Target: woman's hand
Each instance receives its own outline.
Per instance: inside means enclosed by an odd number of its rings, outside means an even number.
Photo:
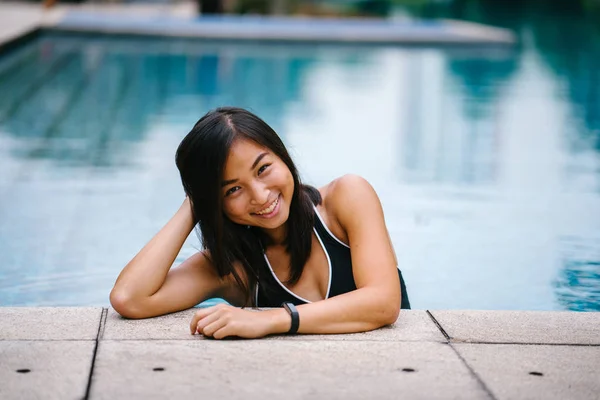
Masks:
[[[264,337],[269,334],[276,333],[275,329],[277,317],[281,317],[281,313],[276,314],[269,311],[252,311],[239,308],[224,304],[218,305],[198,310],[192,319],[190,326],[191,334],[199,333],[217,339],[222,339],[229,336],[234,336],[251,339]]]

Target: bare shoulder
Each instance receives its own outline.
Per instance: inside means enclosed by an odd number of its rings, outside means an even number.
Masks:
[[[337,216],[355,212],[357,207],[379,204],[379,199],[375,191],[369,182],[364,178],[358,175],[348,174],[340,177],[334,180],[320,189],[323,199],[323,203],[329,214]]]
[[[355,218],[358,214],[367,209],[372,209],[381,210],[381,205],[378,197],[375,191],[369,182],[364,178],[358,175],[350,174],[346,174],[319,188],[322,198],[322,203],[318,210],[331,231],[340,239],[345,243],[348,243],[348,237],[347,226],[349,220]]]

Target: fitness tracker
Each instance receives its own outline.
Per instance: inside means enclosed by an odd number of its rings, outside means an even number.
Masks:
[[[286,311],[290,314],[291,318],[291,327],[289,331],[287,332],[290,334],[295,334],[297,331],[299,327],[299,314],[294,304],[290,302],[284,302],[283,304],[282,302],[282,307],[286,309]]]

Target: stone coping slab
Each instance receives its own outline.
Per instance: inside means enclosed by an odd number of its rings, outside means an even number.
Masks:
[[[496,45],[512,47],[516,42],[516,36],[509,30],[470,22],[449,20],[416,20],[412,19],[394,20],[379,19],[258,16],[197,16],[195,1],[184,1],[171,4],[72,4],[60,3],[47,10],[42,5],[17,2],[0,2],[0,53],[36,35],[41,29],[46,31],[147,36],[234,40],[245,41],[312,42],[426,45]]]
[[[0,307],[0,340],[96,340],[103,311],[100,307],[95,308],[91,307]]]
[[[111,340],[199,340],[202,336],[189,334],[189,324],[196,309],[191,309],[159,317],[139,320],[124,319],[111,308],[105,309],[98,307],[0,307],[0,340],[95,340],[100,332],[100,339]],[[557,312],[543,311],[514,311],[432,310],[431,314],[453,343],[460,342],[544,344],[600,345],[600,313]],[[276,335],[265,338],[266,340],[307,341],[333,340],[350,341],[426,341],[445,342],[446,338],[425,310],[402,310],[398,321],[392,325],[369,332],[337,335]],[[106,317],[100,330],[104,311]]]
[[[600,345],[600,312],[564,312],[542,311],[483,311],[471,310],[467,311],[455,310],[441,311],[432,309],[431,313],[453,342],[511,343]]]
[[[171,4],[72,4],[60,3],[47,10],[42,5],[19,2],[0,2],[0,52],[16,45],[26,38],[38,32],[40,28],[51,31],[64,31],[85,33],[138,35],[169,37],[183,37],[242,40],[289,41],[304,42],[311,41],[341,43],[372,43],[422,45],[466,44],[511,46],[516,43],[516,36],[509,30],[464,21],[442,20],[427,21],[406,19],[400,20],[368,19],[255,16],[197,16],[195,1],[184,1]]]
[[[95,341],[33,341],[0,341],[0,399],[80,399],[85,398],[95,346]]]
[[[190,335],[189,330],[189,325],[196,309],[192,309],[155,318],[140,320],[130,320],[121,317],[113,308],[109,308],[106,323],[101,338],[105,340],[139,340],[143,339],[152,340],[200,340],[205,339],[200,335]],[[395,324],[368,332],[351,334],[331,335],[272,335],[263,340],[285,340],[296,341],[301,340],[320,341],[324,340],[347,341],[429,341],[446,342],[445,338],[424,310],[402,310],[400,316]]]
[[[203,340],[199,341],[102,341],[98,349],[91,392],[92,399],[137,398],[183,398],[194,396],[211,399],[361,399],[460,399],[464,398],[485,399],[490,398],[475,378],[448,344],[429,342],[408,342],[262,341]]]
[[[70,11],[51,28],[59,30],[127,34],[209,38],[214,39],[257,40],[320,41],[370,43],[443,44],[515,44],[515,37],[510,31],[467,22],[406,20],[401,21],[383,20],[339,19],[296,17],[218,16],[203,16],[196,18],[180,18],[139,15],[119,15],[78,11]]]
[[[40,26],[43,18],[43,13],[40,7],[35,7],[25,4],[0,4],[0,50],[2,50],[5,43],[9,43],[16,40],[20,37],[26,35]]]
[[[600,347],[584,346],[528,345],[476,344],[457,344],[452,345],[487,386],[496,399],[552,399],[561,400],[566,399],[577,400],[600,398]]]

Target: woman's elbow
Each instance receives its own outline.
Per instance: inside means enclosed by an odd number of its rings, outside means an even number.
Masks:
[[[386,318],[385,321],[385,325],[390,325],[396,322],[400,314],[400,310],[401,308],[399,304],[398,305],[392,306],[388,306],[387,320]]]
[[[379,314],[378,323],[382,326],[390,325],[396,322],[399,316],[400,312],[401,306],[395,302],[391,302],[388,300],[380,306],[380,310],[381,310]]]
[[[126,294],[116,291],[113,289],[110,294],[110,302],[113,309],[123,317],[131,319],[135,319],[144,318],[142,314],[140,309],[139,304]]]

